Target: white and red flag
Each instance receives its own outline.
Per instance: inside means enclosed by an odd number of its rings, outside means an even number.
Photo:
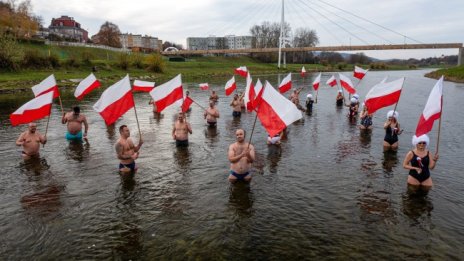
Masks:
[[[92,72],[89,76],[82,80],[76,88],[74,95],[78,100],[81,100],[82,98],[93,90],[101,86],[100,82],[97,80],[93,73]]]
[[[233,93],[236,89],[236,85],[235,78],[234,76],[226,83],[225,88],[225,92],[226,96],[228,96]]]
[[[249,73],[248,72],[246,82],[246,86],[244,98],[244,102],[247,110],[251,112],[254,109],[253,104],[254,101],[256,97],[256,94],[254,86],[253,87],[252,79]]]
[[[353,77],[354,75],[354,77],[359,79],[359,80],[363,79],[363,78],[366,74],[368,70],[364,70],[364,69],[357,66],[355,66],[354,71]]]
[[[306,75],[306,71],[304,66],[303,66],[300,73],[301,77],[305,77]]]
[[[291,74],[290,72],[282,81],[279,86],[279,91],[280,93],[284,93],[291,89],[292,85]]]
[[[401,78],[395,81],[387,82],[383,82],[379,83],[372,88],[367,94],[364,101],[368,109],[368,113],[371,114],[384,107],[392,105],[398,102],[401,94],[403,84],[405,79]]]
[[[209,87],[208,83],[200,83],[199,86],[200,89],[203,90],[208,90],[209,88]]]
[[[354,89],[353,84],[349,78],[339,73],[339,77],[341,86],[347,90],[350,94],[355,94],[356,92],[355,87]]]
[[[332,75],[326,82],[326,84],[332,86],[330,87],[335,87],[333,86],[337,85],[337,83],[336,79],[334,75]]]
[[[20,124],[24,124],[29,123],[33,121],[38,120],[47,116],[50,115],[51,111],[52,103],[54,94],[52,92],[48,92],[33,99],[28,102],[22,106],[10,115],[10,121],[12,126],[16,126]]]
[[[241,66],[235,69],[235,73],[243,77],[247,77],[248,71],[246,66]]]
[[[187,112],[193,102],[193,100],[189,97],[188,96],[184,98],[181,108],[182,112]]]
[[[150,93],[156,105],[159,113],[167,107],[176,102],[183,99],[183,90],[182,85],[181,74],[176,76],[176,77],[152,90]]]
[[[53,98],[55,98],[59,96],[59,92],[58,87],[54,76],[53,74],[51,75],[38,84],[32,87],[32,90],[35,96],[36,97],[50,91],[54,91],[54,95]]]
[[[261,122],[263,126],[271,137],[281,132],[285,128],[294,122],[302,118],[301,111],[290,101],[279,93],[272,87],[270,83],[266,81],[266,83],[262,93],[258,98],[259,107],[257,111],[257,115]]]
[[[131,87],[130,83],[129,74],[125,77],[116,83],[106,89],[102,94],[100,98],[93,107],[95,111],[97,111],[105,121],[106,125],[111,125],[120,117],[130,109],[134,106],[134,101]]]
[[[317,91],[319,87],[321,79],[321,73],[320,73],[313,82],[312,84],[315,91]]]
[[[155,82],[144,81],[138,80],[134,80],[133,85],[133,91],[148,92],[152,91],[155,87]]]
[[[431,92],[428,99],[422,114],[420,118],[417,126],[415,135],[418,137],[424,134],[426,134],[432,130],[434,121],[441,117],[443,97],[443,75],[437,82]]]

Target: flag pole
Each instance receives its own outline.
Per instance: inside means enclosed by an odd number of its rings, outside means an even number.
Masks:
[[[258,115],[259,109],[260,106],[259,105],[256,111],[256,114],[253,125],[249,140],[247,148],[248,149],[251,143],[252,138],[254,131]],[[259,92],[264,93],[264,89],[266,85],[265,83],[263,86],[263,89]]]
[[[52,115],[49,114],[46,125],[46,130],[44,136],[46,138],[48,130],[50,117]],[[43,144],[43,148],[45,145],[46,144]]]
[[[58,96],[61,109],[62,113],[63,115],[64,113],[64,112],[62,104],[61,96],[60,95]]]
[[[139,123],[138,116],[136,108],[135,101],[133,95],[132,96],[134,104],[134,108],[133,106],[134,109],[136,120],[138,128],[139,134],[140,139],[142,139],[142,136]]]
[[[202,106],[192,99],[190,98],[192,101],[194,103],[202,109],[206,111],[207,109]]]
[[[318,90],[316,92],[315,103],[317,104]]]
[[[437,155],[439,151],[440,134],[441,128],[441,122],[443,114],[443,96],[442,94],[441,103],[441,111],[440,115],[438,128],[437,141],[436,150],[435,155]]]
[[[399,102],[401,95],[400,93],[400,97],[398,99],[397,103],[395,105],[393,112],[393,117],[395,114],[395,112],[397,108],[397,106]],[[404,85],[404,83],[405,79],[402,84],[401,91],[402,94],[402,89]]]

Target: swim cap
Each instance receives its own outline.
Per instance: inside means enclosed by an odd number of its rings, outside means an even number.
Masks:
[[[354,98],[358,100],[359,99],[359,95],[358,94],[354,94],[353,97]]]
[[[387,119],[391,117],[393,117],[397,119],[398,120],[399,115],[398,111],[396,111],[390,110],[387,114]]]
[[[413,146],[418,146],[416,145],[420,142],[425,142],[426,144],[427,149],[430,141],[430,140],[427,134],[424,134],[418,137],[415,135],[413,136],[412,141]]]
[[[312,94],[308,94],[307,97],[308,98],[312,98]]]
[[[352,97],[350,101],[352,102],[350,103],[356,103],[357,101],[357,99],[353,97]]]

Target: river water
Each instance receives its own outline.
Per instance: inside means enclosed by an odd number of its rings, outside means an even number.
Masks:
[[[399,139],[400,147],[397,153],[382,153],[383,123],[389,108],[378,111],[374,117],[374,128],[371,135],[361,135],[355,124],[348,121],[346,108],[338,110],[335,105],[336,89],[321,85],[313,114],[289,127],[288,139],[279,148],[266,146],[266,133],[258,122],[253,138],[258,158],[253,165],[253,181],[249,184],[230,185],[227,180],[228,172],[227,148],[234,140],[235,129],[241,127],[251,132],[254,114],[243,113],[240,120],[233,120],[229,104],[231,97],[224,97],[223,86],[227,79],[213,79],[209,86],[220,94],[218,106],[221,116],[216,130],[207,129],[200,108],[195,105],[188,117],[193,129],[188,149],[178,150],[170,136],[176,108],[170,107],[158,118],[153,118],[147,92],[134,95],[144,143],[138,162],[139,170],[133,178],[121,178],[118,173],[114,145],[119,135],[117,129],[121,124],[127,124],[134,139],[139,140],[134,111],[130,111],[116,123],[116,127],[106,127],[100,116],[91,109],[100,93],[87,97],[80,105],[90,124],[89,136],[90,144],[69,144],[64,138],[65,126],[60,123],[59,103],[54,104],[47,143],[41,150],[41,160],[24,163],[14,142],[25,126],[11,128],[7,116],[30,98],[32,93],[2,98],[0,140],[0,188],[1,226],[0,259],[29,260],[109,259],[126,260],[182,260],[189,259],[212,260],[223,259],[234,260],[352,259],[361,260],[384,259],[417,259],[458,260],[464,256],[464,211],[462,161],[464,120],[461,104],[464,99],[464,85],[445,81],[443,117],[440,144],[440,159],[432,174],[434,186],[430,192],[407,192],[407,171],[401,167],[404,156],[412,148],[411,138],[428,96],[436,81],[423,77],[424,71],[369,72],[358,88],[362,99],[372,85],[389,76],[390,80],[406,76],[403,93],[398,105],[399,121],[404,131]],[[184,83],[194,100],[206,107],[209,93],[199,90],[197,83]],[[69,108],[76,103],[71,92],[62,90],[64,108]],[[276,86],[280,75],[258,76]],[[430,135],[432,152],[436,148],[437,124]],[[39,132],[45,132],[46,119],[38,122]],[[294,86],[303,84],[299,76],[294,74]],[[310,75],[304,84],[308,87],[316,75]],[[302,101],[310,89],[306,86],[300,97]],[[239,79],[238,88],[244,90],[244,79]],[[323,84],[331,74],[324,73],[322,79]]]

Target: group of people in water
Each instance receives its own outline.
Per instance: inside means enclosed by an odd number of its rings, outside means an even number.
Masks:
[[[409,170],[408,184],[429,187],[433,185],[430,175],[430,170],[434,168],[439,157],[428,150],[428,146],[430,141],[427,135],[413,138],[414,149],[407,153],[403,162],[403,167]],[[252,178],[250,172],[251,166],[255,159],[255,151],[253,145],[245,141],[246,133],[245,129],[236,129],[236,141],[229,146],[228,153],[228,158],[230,162],[230,173],[228,178],[229,182],[244,181],[249,182]],[[134,173],[137,169],[135,162],[139,156],[139,152],[143,144],[141,136],[137,145],[131,140],[129,127],[122,124],[119,128],[120,137],[115,145],[116,154],[119,161],[119,172],[124,173]],[[71,112],[63,113],[61,123],[67,125],[66,139],[70,141],[86,141],[89,128],[85,115],[81,114],[79,106],[74,106]],[[16,141],[16,146],[22,146],[22,155],[24,159],[39,157],[40,144],[46,144],[47,138],[38,132],[36,124],[32,122],[28,124],[28,129],[21,134]],[[384,124],[385,134],[383,145],[384,151],[391,150],[395,152],[398,148],[398,136],[403,132],[398,121],[398,112],[393,110],[388,112],[387,119]],[[177,147],[181,148],[189,145],[188,138],[192,131],[191,125],[187,121],[185,112],[179,112],[172,128],[172,137]],[[203,115],[208,128],[216,128],[220,114],[216,106],[219,98],[216,92],[212,90],[209,100],[208,108],[201,107],[204,111]],[[289,98],[301,111],[311,115],[313,108],[314,101],[311,94],[306,95],[305,108],[300,105],[299,96],[302,89],[295,89]],[[243,93],[236,93],[230,103],[233,118],[240,118],[245,106],[243,99]],[[364,105],[361,110],[359,127],[361,131],[371,131],[373,123],[372,119],[373,115],[368,112],[367,106]],[[345,106],[349,107],[348,118],[353,119],[357,118],[359,107],[359,96],[355,94]],[[286,128],[284,130],[272,137],[268,136],[267,141],[268,145],[279,145],[286,134]],[[345,100],[341,90],[336,96],[336,106],[343,107]],[[154,101],[148,103],[153,106],[153,113],[159,114]],[[190,95],[187,90],[186,95]]]

